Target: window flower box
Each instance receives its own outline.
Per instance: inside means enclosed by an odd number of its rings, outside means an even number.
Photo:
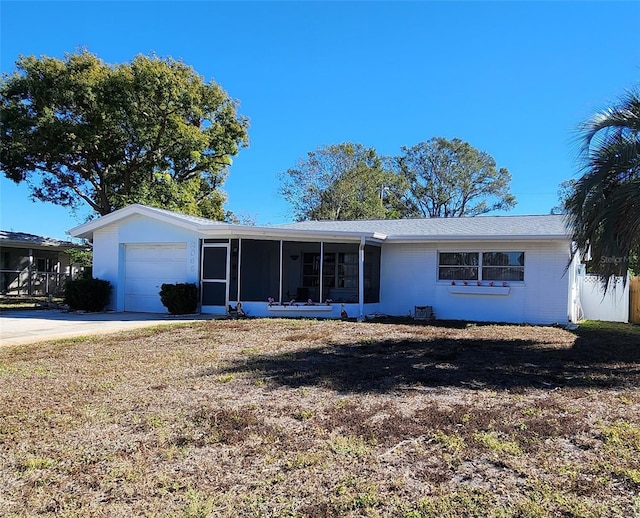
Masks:
[[[510,286],[498,286],[476,285],[452,285],[448,287],[449,293],[459,295],[500,295],[505,296],[510,293]]]
[[[324,304],[315,304],[311,305],[301,304],[297,303],[296,305],[269,305],[267,309],[269,312],[286,313],[299,313],[322,312],[329,312],[333,311],[333,306]]]

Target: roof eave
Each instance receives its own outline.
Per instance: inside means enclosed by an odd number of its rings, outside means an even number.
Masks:
[[[396,243],[423,242],[461,241],[571,241],[571,236],[564,234],[526,235],[509,235],[502,234],[500,235],[408,235],[401,235],[395,236],[391,235],[387,237],[387,241]]]
[[[88,248],[88,245],[84,244],[79,244],[63,241],[56,243],[36,243],[27,241],[13,240],[0,240],[0,247],[24,248],[26,249],[30,248],[46,250],[47,249],[72,249],[70,248],[79,249]]]
[[[154,211],[153,208],[138,204],[133,204],[101,217],[97,219],[71,229],[68,232],[71,236],[89,239],[96,230],[131,216],[136,215],[144,215],[160,221],[164,221],[183,228],[197,230],[200,225],[198,222],[186,220],[176,214],[175,216],[167,213]]]
[[[203,235],[204,239],[208,235],[228,234],[237,237],[251,237],[288,239],[313,240],[318,240],[325,239],[359,241],[363,237],[370,241],[382,242],[386,239],[386,235],[375,232],[354,232],[310,230],[281,229],[272,227],[242,226],[226,224],[221,226],[205,225],[201,225],[197,228]]]

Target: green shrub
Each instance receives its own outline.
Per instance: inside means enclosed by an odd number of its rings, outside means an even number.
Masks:
[[[92,278],[78,278],[80,279],[70,280],[65,283],[65,291],[64,302],[73,310],[80,310],[96,312],[103,310],[105,306],[109,303],[112,289],[112,285],[109,281]]]
[[[176,284],[162,284],[160,294],[162,303],[168,310],[172,314],[190,314],[196,311],[198,303],[198,290],[196,285],[192,283],[180,283]]]

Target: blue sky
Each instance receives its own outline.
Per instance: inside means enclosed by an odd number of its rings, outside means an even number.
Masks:
[[[640,2],[336,2],[215,2],[127,1],[41,2],[2,0],[0,7],[0,63],[2,72],[11,72],[19,54],[61,57],[84,46],[108,63],[126,62],[139,53],[180,58],[208,80],[213,79],[240,103],[239,112],[250,119],[250,145],[235,158],[225,185],[229,210],[252,217],[259,224],[290,222],[289,205],[277,194],[279,175],[307,153],[325,145],[349,141],[375,148],[382,155],[399,154],[401,146],[411,146],[435,136],[458,137],[495,157],[498,166],[508,168],[513,176],[511,188],[519,203],[509,214],[545,214],[557,203],[558,183],[577,174],[575,131],[580,122],[619,98],[626,89],[640,85]],[[0,228],[62,238],[66,230],[83,222],[82,213],[74,217],[67,209],[29,199],[28,190],[1,177],[0,184]]]

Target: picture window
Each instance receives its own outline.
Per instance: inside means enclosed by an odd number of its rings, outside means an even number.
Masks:
[[[443,252],[439,253],[438,280],[463,281],[489,281],[510,282],[524,281],[524,252],[505,252],[499,251],[477,252]]]

